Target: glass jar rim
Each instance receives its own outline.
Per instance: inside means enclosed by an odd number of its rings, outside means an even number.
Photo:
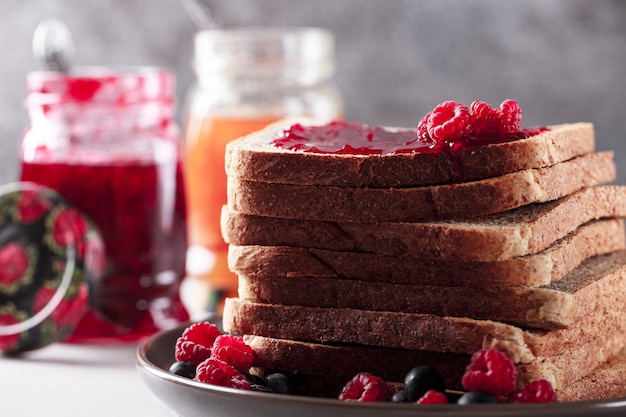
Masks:
[[[32,105],[57,104],[67,102],[83,102],[96,101],[100,103],[119,103],[136,104],[157,101],[173,101],[175,89],[175,75],[167,68],[147,66],[76,66],[71,72],[37,71],[29,72],[26,76],[26,86],[27,106]]]
[[[331,75],[334,71],[335,38],[332,32],[326,29],[313,27],[247,27],[219,30],[205,30],[197,33],[195,39],[194,67],[197,73],[216,72],[235,72],[241,69],[263,73],[272,73],[297,70],[299,68],[323,68],[319,73],[324,76]]]
[[[203,38],[219,40],[242,41],[259,41],[260,37],[264,41],[271,39],[280,39],[289,36],[295,36],[300,37],[311,36],[322,37],[328,39],[332,39],[333,35],[331,31],[325,28],[308,26],[248,26],[246,27],[233,27],[222,29],[209,29],[198,31],[195,38]]]

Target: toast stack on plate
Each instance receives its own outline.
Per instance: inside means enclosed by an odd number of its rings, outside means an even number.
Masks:
[[[626,395],[625,365],[620,352],[626,344],[626,243],[623,220],[626,216],[626,187],[606,185],[616,179],[612,152],[596,152],[593,126],[585,122],[524,131],[505,140],[447,143],[449,149],[437,149],[438,144],[414,144],[415,130],[291,119],[271,125],[264,130],[230,143],[227,147],[228,202],[222,212],[222,231],[229,248],[229,267],[239,276],[239,298],[226,300],[223,319],[224,330],[243,335],[256,352],[258,369],[288,372],[296,376],[302,393],[337,397],[342,386],[358,372],[368,371],[390,381],[401,381],[410,367],[425,364],[437,367],[451,389],[460,389],[461,376],[473,352],[493,346],[505,352],[518,367],[520,386],[541,378],[550,381],[562,400]],[[610,374],[612,388],[600,388]],[[402,145],[386,152],[393,140]],[[614,387],[621,374],[622,390]]]

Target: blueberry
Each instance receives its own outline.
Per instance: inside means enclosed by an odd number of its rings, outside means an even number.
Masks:
[[[398,390],[398,391],[394,393],[391,399],[391,402],[398,402],[396,403],[405,402],[409,402],[409,400],[407,394],[405,390]]]
[[[277,393],[284,394],[291,394],[293,391],[292,384],[287,375],[280,373],[273,373],[265,376],[265,385],[270,388]]]
[[[483,403],[497,403],[500,401],[496,397],[479,391],[469,391],[460,397],[456,404],[463,405]]]
[[[196,365],[190,362],[186,361],[177,361],[170,366],[169,371],[174,374],[187,378],[192,379],[195,377],[196,371]]]
[[[420,398],[429,390],[435,390],[441,392],[445,392],[446,387],[443,378],[433,367],[427,366],[419,366],[412,369],[405,375],[404,386],[409,402],[415,402]]]

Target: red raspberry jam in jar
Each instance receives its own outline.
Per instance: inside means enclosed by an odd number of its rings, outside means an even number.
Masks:
[[[178,129],[174,123],[174,76],[166,70],[156,68],[126,69],[115,70],[93,67],[78,69],[70,74],[54,72],[32,72],[27,77],[27,107],[31,122],[23,137],[21,147],[21,180],[37,183],[54,189],[92,219],[100,230],[105,243],[106,261],[102,279],[92,293],[91,307],[69,340],[77,342],[107,339],[120,340],[133,340],[187,320],[189,316],[179,297],[179,288],[185,272],[186,232],[185,202],[180,159]]]

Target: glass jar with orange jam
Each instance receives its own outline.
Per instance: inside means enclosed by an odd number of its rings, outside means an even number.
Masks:
[[[226,200],[226,176],[224,166],[225,146],[229,141],[261,129],[270,123],[287,116],[305,116],[326,120],[341,119],[343,115],[343,99],[332,81],[335,70],[333,35],[326,30],[315,28],[255,28],[201,31],[196,35],[194,68],[198,79],[188,94],[184,119],[184,172],[187,197],[189,247],[188,254],[188,280],[193,282],[192,308],[220,313],[223,298],[237,294],[237,277],[227,268],[227,248],[220,231],[220,211]]]

